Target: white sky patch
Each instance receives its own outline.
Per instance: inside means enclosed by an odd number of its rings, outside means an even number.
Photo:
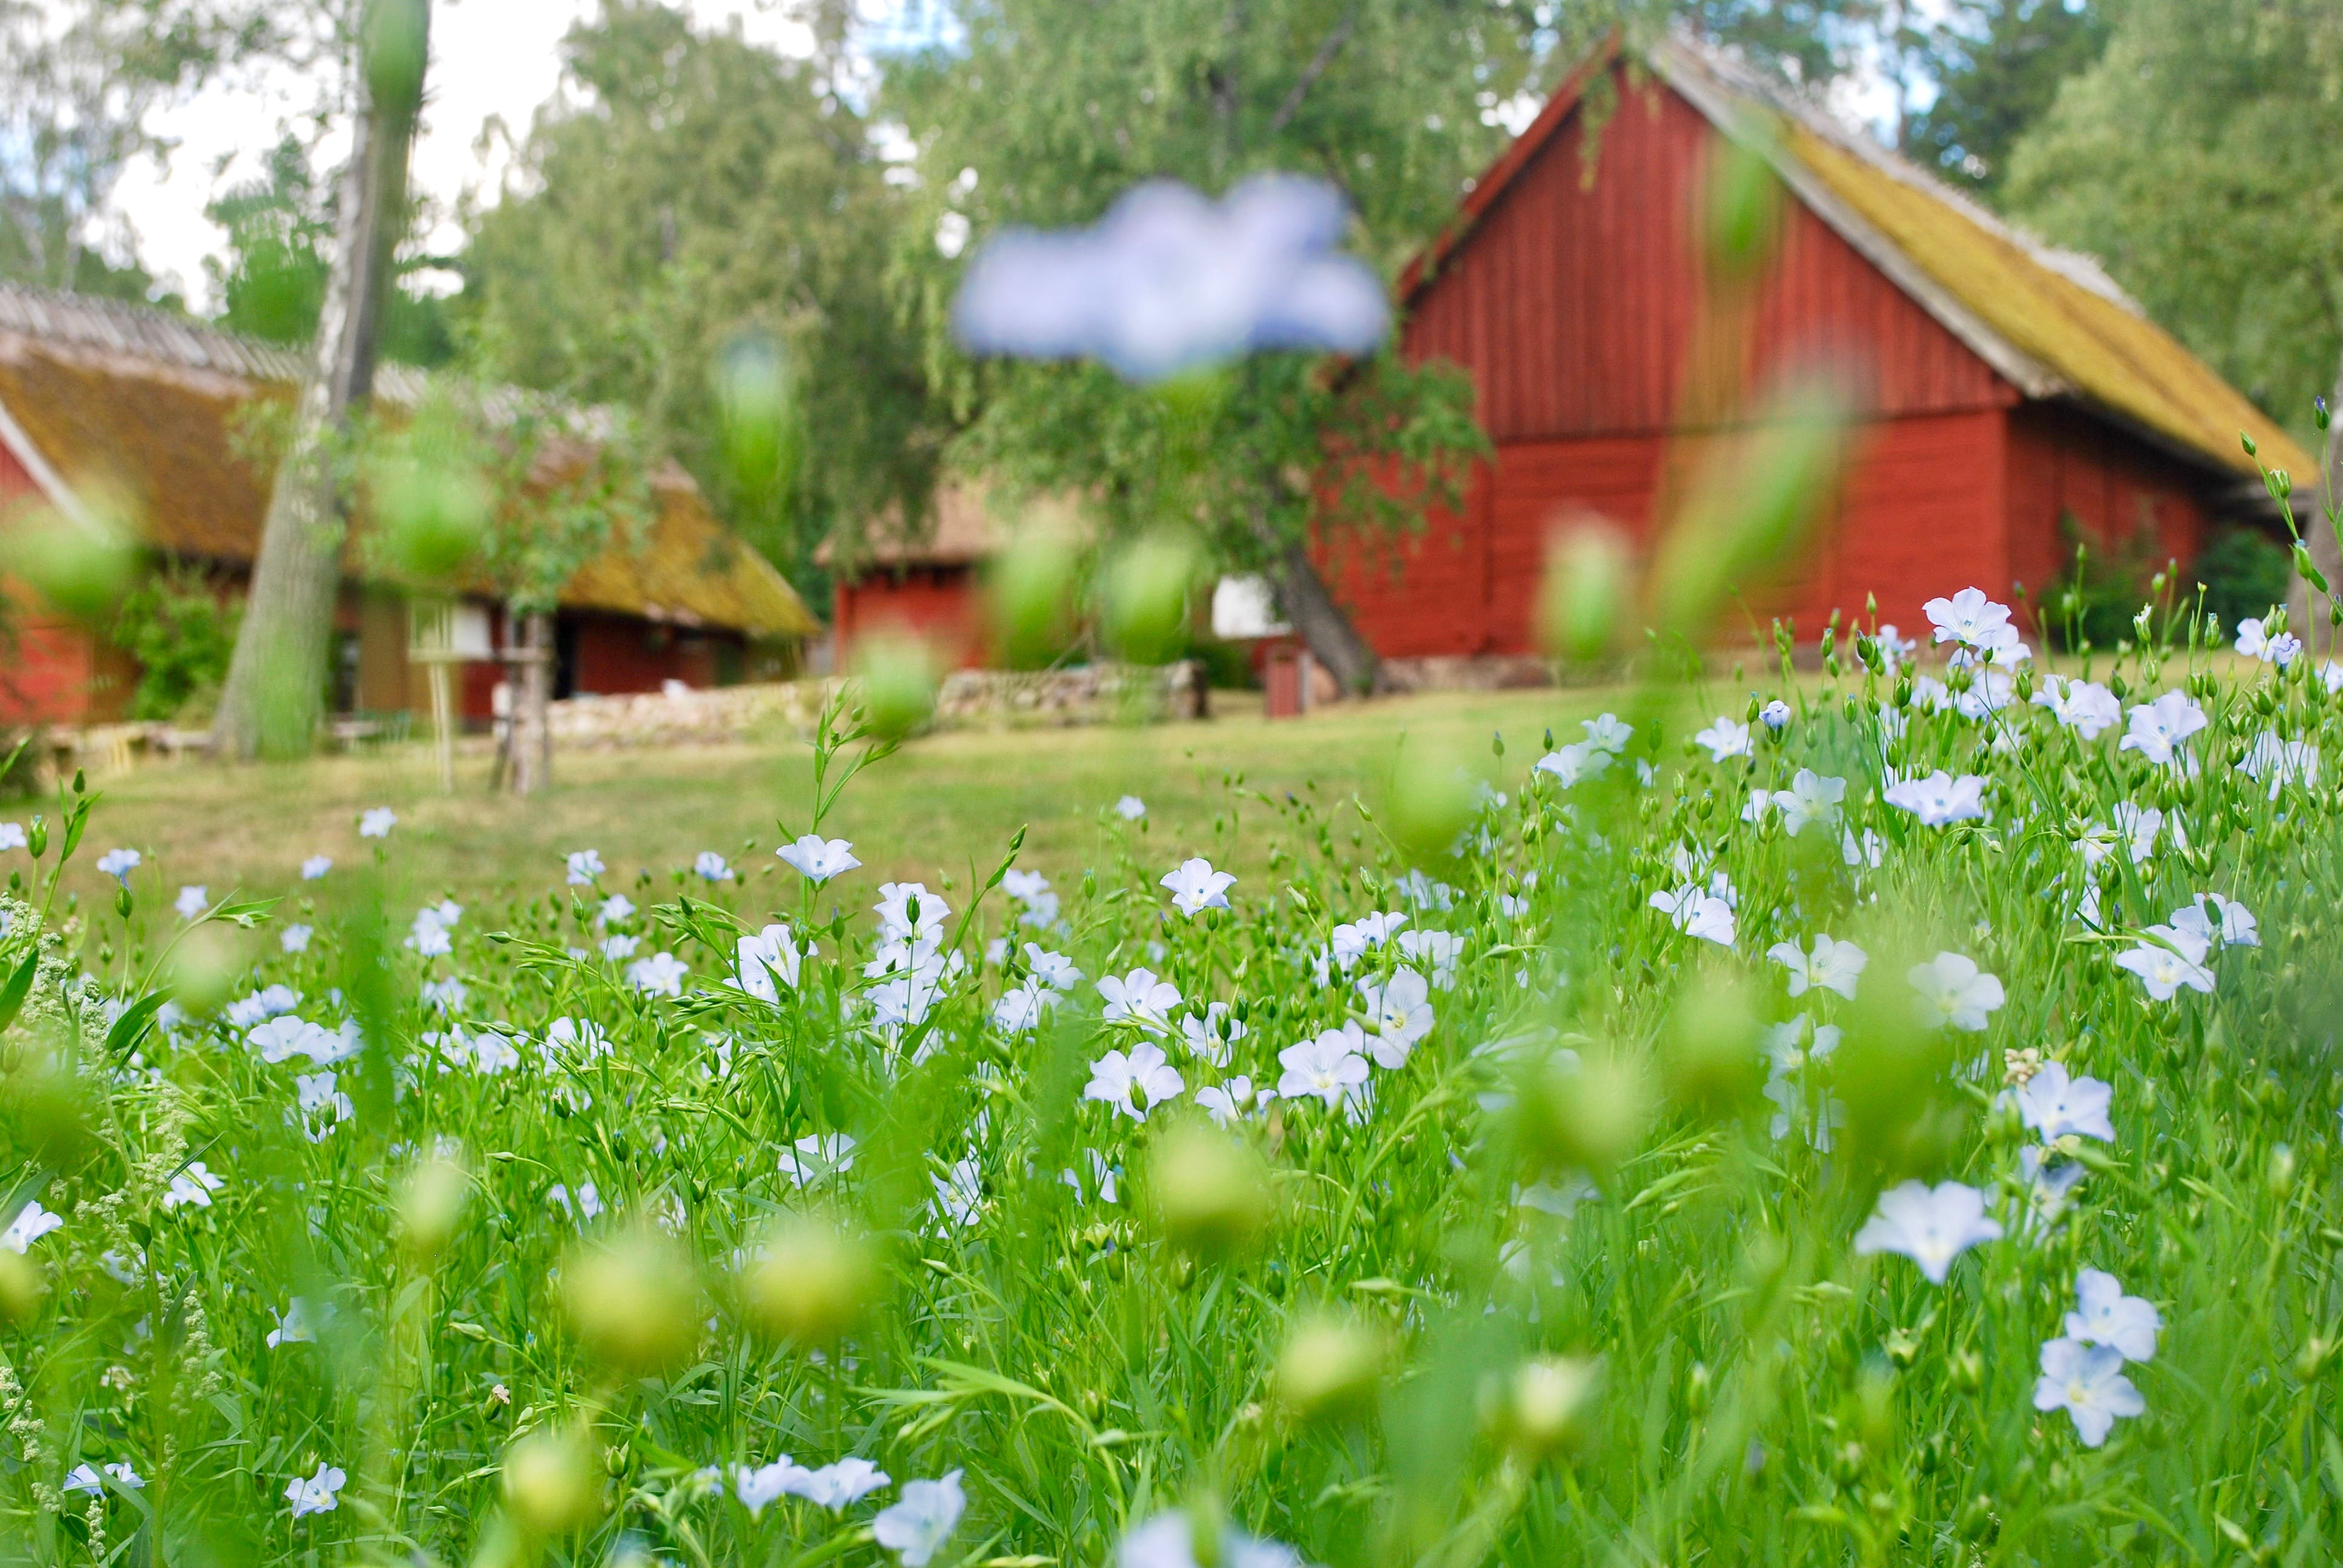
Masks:
[[[600,0],[437,0],[433,11],[433,51],[423,123],[412,159],[413,188],[438,219],[422,240],[426,250],[452,251],[463,238],[454,216],[466,196],[493,206],[516,145],[526,137],[535,111],[556,95],[561,81],[560,40],[572,25],[595,15]],[[141,159],[124,173],[110,203],[134,234],[136,254],[166,286],[179,288],[197,310],[216,309],[203,261],[225,255],[226,234],[203,211],[223,191],[258,177],[267,151],[315,106],[315,85],[281,71],[218,83],[156,116],[156,128],[179,144],[167,160]],[[683,0],[684,6],[704,29],[738,25],[749,40],[794,55],[810,52],[810,31],[769,0]],[[950,15],[934,0],[869,0],[864,8],[864,45],[878,51],[908,48],[955,35]],[[348,143],[346,127],[335,127],[321,142],[320,167],[331,167]]]

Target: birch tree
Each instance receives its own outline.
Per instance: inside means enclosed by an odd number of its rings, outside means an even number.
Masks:
[[[353,144],[342,177],[337,235],[309,367],[273,489],[244,618],[215,725],[215,750],[226,759],[301,755],[312,747],[324,705],[324,683],[347,527],[349,436],[373,392],[382,301],[395,243],[405,226],[408,162],[428,54],[429,0],[370,0],[356,14],[348,45],[355,51]]]

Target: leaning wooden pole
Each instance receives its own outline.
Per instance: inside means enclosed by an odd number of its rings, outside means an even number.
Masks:
[[[271,496],[243,621],[214,724],[215,753],[232,759],[304,755],[312,748],[324,706],[324,682],[347,527],[342,458],[354,416],[373,392],[380,313],[396,243],[404,229],[408,161],[427,54],[429,0],[372,0],[360,30],[354,146],[340,187],[339,223],[309,369]]]

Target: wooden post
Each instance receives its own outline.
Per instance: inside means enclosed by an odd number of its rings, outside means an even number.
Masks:
[[[215,750],[223,759],[307,755],[315,745],[347,518],[338,441],[373,394],[379,318],[396,246],[406,229],[408,157],[419,105],[428,36],[429,0],[374,0],[357,61],[354,143],[339,192],[338,225],[305,383],[295,406],[291,438],[275,477],[241,625],[214,723]]]
[[[511,785],[516,795],[536,794],[550,782],[552,759],[549,706],[555,650],[552,616],[535,611],[508,617],[508,624],[517,626],[518,643],[508,645],[503,657],[512,671],[513,708],[510,732]]]
[[[454,749],[455,705],[453,685],[453,668],[462,659],[455,647],[455,607],[452,601],[412,600],[409,605],[409,661],[426,668],[429,693],[435,751],[443,792],[452,794],[455,789]]]

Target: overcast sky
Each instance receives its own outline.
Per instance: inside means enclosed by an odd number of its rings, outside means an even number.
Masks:
[[[492,136],[483,146],[483,129],[500,119],[515,139],[525,136],[533,112],[555,94],[561,77],[558,44],[569,25],[598,9],[598,0],[435,0],[427,105],[412,166],[417,189],[450,210],[468,189],[493,197],[501,178],[509,144]],[[144,160],[125,174],[112,202],[135,230],[138,256],[159,277],[177,285],[200,309],[211,307],[203,259],[221,253],[225,235],[203,212],[220,189],[254,177],[287,120],[308,108],[311,94],[297,80],[220,84],[158,117],[157,127],[180,144],[166,165]],[[794,52],[807,47],[806,31],[769,0],[681,0],[701,25],[718,28],[737,19],[749,38]],[[936,25],[933,0],[866,0],[867,36],[881,45],[905,44]],[[443,231],[433,242],[452,244],[454,233]]]
[[[558,42],[570,25],[597,10],[600,0],[435,0],[427,104],[412,167],[417,189],[447,214],[468,191],[493,201],[509,153],[510,139],[484,132],[499,121],[513,140],[526,136],[532,115],[560,85]],[[222,82],[158,116],[157,128],[179,143],[166,163],[145,159],[125,173],[111,205],[130,224],[139,257],[165,283],[180,288],[199,310],[214,307],[203,261],[222,252],[226,235],[203,214],[220,189],[253,178],[287,121],[310,106],[314,93],[299,80]],[[749,38],[792,53],[807,47],[805,28],[788,19],[786,0],[679,0],[703,26],[720,27],[737,21]],[[926,41],[948,24],[948,0],[862,0],[866,43],[881,49]],[[1841,88],[1841,108],[1875,123],[1887,119],[1893,95],[1874,67]],[[445,222],[427,243],[452,249],[461,236]],[[1946,0],[1918,0],[1924,18],[1942,11]]]

